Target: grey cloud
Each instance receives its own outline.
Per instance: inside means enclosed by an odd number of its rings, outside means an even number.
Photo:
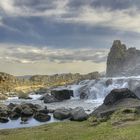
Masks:
[[[1,55],[0,60],[8,61],[14,63],[12,62],[25,63],[35,63],[43,61],[53,62],[60,63],[76,62],[81,61],[99,62],[105,62],[107,56],[108,50],[102,49],[97,50],[95,49],[90,48],[88,49],[54,49],[43,47],[45,48],[35,48],[30,46],[26,47],[21,46],[23,47],[19,48],[21,47],[11,47],[1,48],[0,55]]]
[[[46,23],[48,19],[52,21],[62,23],[62,22],[67,24],[68,23],[80,24],[90,26],[94,26],[107,27],[120,30],[129,31],[140,32],[139,24],[140,20],[139,21],[140,17],[137,10],[138,10],[140,6],[140,2],[137,0],[106,0],[58,0],[27,0],[8,0],[4,1],[0,1],[0,8],[4,10],[0,10],[1,11],[5,12],[7,16],[14,17],[42,17],[42,18],[47,20]],[[133,21],[133,24],[125,24],[131,22],[129,21]],[[5,18],[5,14],[4,17],[2,18]]]
[[[52,9],[56,8],[56,6],[54,2],[55,1],[49,0],[21,0],[23,1],[19,0],[15,0],[14,3],[15,6],[18,6],[24,8],[25,7],[39,11],[44,11],[48,9]]]

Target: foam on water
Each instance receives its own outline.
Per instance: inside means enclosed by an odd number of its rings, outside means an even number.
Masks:
[[[71,88],[74,92],[74,97],[77,98],[77,97],[80,98],[80,94],[84,93],[89,101],[93,100],[93,103],[95,100],[100,102],[100,101],[104,100],[104,99],[111,91],[111,90],[115,89],[128,88],[133,91],[136,87],[140,86],[140,76],[133,76],[131,77],[123,77],[107,78],[102,78],[98,80],[88,80],[82,81],[78,84],[76,85],[72,85]],[[111,80],[112,82],[108,85],[106,84],[107,80]]]

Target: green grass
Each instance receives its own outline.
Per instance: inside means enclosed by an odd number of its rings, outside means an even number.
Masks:
[[[67,122],[55,123],[38,127],[32,128],[23,129],[5,130],[1,130],[0,133],[0,140],[140,140],[140,122],[138,123],[135,122],[135,123],[121,127],[113,127],[109,122],[105,123],[103,123],[95,127],[96,126],[91,126],[90,127],[89,122],[85,121],[86,122]]]

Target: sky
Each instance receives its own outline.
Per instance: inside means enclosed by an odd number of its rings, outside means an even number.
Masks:
[[[140,0],[0,0],[0,71],[9,73],[15,75],[30,75],[39,74],[70,73],[87,73],[95,71],[102,72],[106,70],[106,61],[109,50],[114,40],[120,40],[129,47],[135,47],[140,49]]]

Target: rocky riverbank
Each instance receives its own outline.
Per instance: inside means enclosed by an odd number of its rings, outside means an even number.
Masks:
[[[24,127],[30,127],[26,123],[31,122],[36,122],[29,118],[33,117],[38,121],[42,121],[37,124],[42,126],[36,127],[32,127],[35,125],[30,125],[31,128],[17,129],[9,129],[0,130],[0,140],[16,140],[21,139],[19,140],[34,139],[41,139],[48,138],[52,140],[67,139],[71,138],[71,140],[77,140],[94,139],[101,140],[105,139],[110,140],[114,139],[115,140],[121,140],[122,138],[128,140],[139,140],[140,136],[139,132],[140,128],[140,101],[138,97],[133,92],[126,88],[124,89],[115,89],[111,91],[105,99],[102,105],[97,108],[88,116],[81,107],[77,107],[73,109],[69,108],[58,108],[54,110],[50,110],[49,108],[40,106],[35,104],[28,103],[16,104],[11,104],[0,108],[5,111],[2,114],[4,115],[8,107],[12,115],[15,111],[15,114],[20,112],[20,119],[14,121],[14,123],[8,122],[8,123],[0,123],[0,126],[5,128],[3,124],[10,124],[14,127],[11,128],[16,128],[14,125],[18,125],[19,128],[20,126],[19,122],[23,123]],[[50,125],[43,122],[45,121],[52,123]],[[58,119],[51,119],[54,117]],[[52,122],[57,122],[53,124]],[[53,120],[48,121],[49,119]],[[51,112],[52,114],[48,113]],[[14,117],[16,116],[11,116]]]
[[[97,72],[90,73],[85,75],[78,74],[70,74],[72,73],[66,74],[46,75],[37,75],[31,76],[27,78],[23,76],[24,77],[18,77],[5,73],[0,72],[0,100],[3,99],[5,99],[11,96],[15,96],[20,94],[21,93],[26,93],[23,95],[28,94],[32,92],[39,93],[45,93],[50,91],[50,90],[59,86],[66,86],[70,84],[76,83],[83,80],[87,79],[91,80],[92,79],[98,79],[100,76],[101,75]]]

